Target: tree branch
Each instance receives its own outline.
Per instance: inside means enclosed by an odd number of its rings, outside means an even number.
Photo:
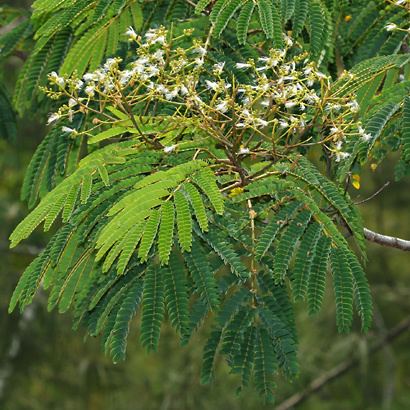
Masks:
[[[410,251],[410,241],[398,238],[380,234],[372,231],[364,227],[364,235],[367,240],[384,246],[393,247],[402,250],[406,251]]]
[[[312,395],[320,391],[325,385],[343,375],[350,370],[357,366],[361,361],[357,358],[353,358],[342,362],[329,371],[315,379],[310,383],[306,389],[291,396],[276,407],[276,410],[288,410],[300,404],[306,400]],[[375,353],[390,343],[410,328],[410,317],[407,317],[372,345],[369,350],[369,354]]]

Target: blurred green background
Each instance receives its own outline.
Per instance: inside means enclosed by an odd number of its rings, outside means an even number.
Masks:
[[[144,410],[225,409],[275,409],[273,405],[263,406],[255,391],[250,389],[238,396],[236,392],[237,382],[235,376],[229,374],[223,362],[219,362],[215,380],[211,386],[200,386],[199,377],[203,340],[199,333],[185,349],[180,347],[172,329],[163,328],[159,353],[147,355],[139,345],[138,329],[135,324],[131,331],[126,362],[115,365],[103,354],[98,340],[84,338],[84,332],[72,332],[70,316],[46,312],[45,294],[39,294],[32,306],[23,313],[7,314],[8,301],[21,272],[45,242],[45,237],[40,232],[14,251],[8,250],[8,236],[16,224],[27,212],[27,208],[19,199],[19,191],[25,169],[35,148],[45,134],[45,129],[35,114],[19,120],[17,138],[9,141],[0,138],[0,410],[117,410],[140,409]],[[395,410],[410,409],[410,331],[406,332],[372,355],[368,349],[392,328],[410,315],[410,253],[369,244],[367,271],[375,302],[375,319],[373,329],[366,335],[360,334],[359,323],[355,323],[354,333],[339,336],[336,331],[333,303],[330,296],[317,317],[309,317],[303,304],[296,306],[300,341],[300,377],[291,383],[278,377],[277,404],[304,390],[309,383],[344,362],[357,358],[359,364],[306,399],[296,408],[305,410],[390,409]],[[394,158],[390,158],[373,172],[369,171],[362,178],[362,188],[351,195],[359,201],[373,193],[387,181],[393,182],[375,198],[360,205],[367,227],[386,234],[410,238],[410,178],[394,184]],[[0,73],[11,91],[21,60],[13,57],[0,67]],[[30,1],[11,1],[13,5],[27,6]]]

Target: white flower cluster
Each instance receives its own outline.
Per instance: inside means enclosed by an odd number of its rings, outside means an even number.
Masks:
[[[167,31],[163,28],[149,30],[144,36],[139,36],[131,26],[126,33],[130,42],[137,44],[135,60],[125,66],[120,58],[109,58],[102,67],[79,78],[75,75],[66,78],[52,72],[48,77],[52,86],[44,91],[52,98],[68,98],[68,103],[60,107],[59,111],[50,115],[49,124],[64,118],[72,119],[74,114],[91,112],[97,116],[111,118],[105,114],[104,108],[108,103],[128,116],[135,106],[145,107],[145,111],[152,107],[170,106],[185,122],[193,122],[211,136],[229,145],[232,141],[255,140],[254,135],[264,136],[264,141],[269,141],[275,146],[301,146],[305,144],[325,144],[338,162],[349,155],[343,151],[344,143],[351,138],[360,137],[366,142],[372,138],[356,125],[354,118],[359,109],[358,103],[351,97],[331,97],[329,77],[318,70],[313,62],[309,61],[306,53],[293,55],[287,50],[271,49],[269,54],[258,59],[237,63],[233,71],[227,68],[224,61],[216,62],[208,58],[207,44],[195,39],[187,46],[187,37],[193,33],[189,30],[179,37],[170,39]],[[320,126],[321,137],[310,136],[306,139],[305,130]],[[240,154],[245,155],[252,152],[252,145],[242,146]],[[235,69],[243,71],[241,77],[246,77],[246,81],[239,82],[235,75]],[[77,131],[69,127],[64,127],[64,131],[77,136]],[[175,148],[174,144],[163,149],[165,153],[171,153]],[[292,41],[285,36],[286,43],[290,48]]]
[[[406,28],[403,27],[393,22],[388,22],[384,28],[387,32],[399,31],[407,33],[410,33],[410,26]],[[388,0],[388,2],[395,6],[405,9],[408,13],[410,10],[410,0]],[[408,18],[407,21],[408,23]]]

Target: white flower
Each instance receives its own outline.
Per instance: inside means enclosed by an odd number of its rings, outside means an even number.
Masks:
[[[205,82],[208,89],[215,91],[218,89],[218,83],[207,80]]]
[[[352,100],[352,101],[347,103],[347,106],[351,109],[349,110],[353,113],[357,113],[358,112],[360,107],[359,106],[358,102],[356,100]]]
[[[68,106],[71,108],[77,105],[78,103],[75,99],[71,98],[70,98],[68,102]]]
[[[293,44],[293,42],[290,37],[289,37],[285,35],[284,38],[285,42],[288,47],[291,47]]]
[[[68,116],[69,122],[73,122],[74,112],[74,111],[70,109],[68,112]]]
[[[145,71],[148,76],[148,78],[150,78],[158,75],[160,71],[157,67],[153,65],[150,65],[146,67]]]
[[[95,94],[95,87],[94,85],[90,85],[85,88],[85,92],[88,96],[93,97]]]
[[[73,129],[69,127],[63,126],[62,129],[63,132],[68,133],[74,135],[78,134],[77,133],[77,130]]]
[[[317,70],[316,75],[319,79],[327,79],[328,77],[324,74],[318,71]]]
[[[222,113],[226,113],[228,110],[228,105],[227,101],[220,101],[215,107],[216,110]]]
[[[204,59],[202,58],[196,58],[194,61],[195,64],[197,64],[195,65],[199,67],[203,65],[204,63]]]
[[[293,101],[289,101],[285,103],[285,107],[287,108],[291,108],[297,105],[297,103]]]
[[[384,30],[391,32],[389,31],[393,31],[397,29],[399,27],[394,23],[389,23],[384,27],[386,29]]]
[[[343,159],[345,159],[349,157],[350,155],[350,153],[344,152],[340,152],[336,153],[336,162],[340,162]]]
[[[161,62],[163,61],[164,50],[160,49],[158,49],[154,54],[153,52],[152,57],[157,60]]]
[[[366,133],[364,128],[360,126],[358,126],[358,132],[362,140],[366,142],[372,139],[373,138],[371,134],[370,133]]]
[[[167,93],[165,93],[165,98],[170,101],[171,100],[175,99],[177,97],[179,90],[180,89],[176,88],[172,91]]]
[[[164,44],[165,42],[165,36],[161,35],[163,36],[160,36],[155,39],[154,39],[152,43],[155,44],[155,43]]]
[[[238,154],[242,154],[244,155],[249,153],[250,152],[249,148],[241,147],[238,153]]]
[[[104,92],[110,91],[114,89],[115,87],[115,86],[114,82],[111,79],[107,80],[104,84]]]
[[[280,128],[285,128],[289,127],[289,126],[288,122],[284,120],[280,120],[279,123]]]
[[[155,83],[154,88],[158,93],[162,94],[166,95],[165,94],[169,92],[169,89],[162,84],[156,84]]]
[[[339,128],[335,127],[333,127],[330,129],[330,133],[331,135],[340,133],[342,132]]]
[[[104,82],[106,80],[107,76],[107,74],[101,70],[96,70],[94,73],[94,75],[95,81]]]
[[[163,150],[165,154],[166,153],[170,153],[172,152],[176,149],[176,145],[172,145],[170,146],[165,146]]]
[[[104,65],[104,70],[106,71],[110,71],[119,61],[118,59],[114,58],[108,58]]]
[[[196,105],[200,105],[204,103],[203,102],[201,98],[197,95],[195,95],[189,98],[189,102],[190,102]]]
[[[365,133],[361,135],[361,139],[366,142],[367,142],[373,138],[371,134],[369,133]]]
[[[197,53],[201,56],[204,57],[207,53],[207,52],[206,48],[205,48],[201,46],[198,47],[192,50],[193,52]]]
[[[83,75],[83,78],[85,82],[89,82],[94,81],[96,77],[94,73],[87,73]]]
[[[310,67],[308,67],[304,69],[304,73],[307,77],[310,73],[311,75],[312,69],[311,67]]]
[[[52,113],[48,118],[47,125],[49,125],[55,122],[60,118],[60,114],[56,113]]]
[[[188,88],[184,85],[180,86],[180,92],[181,96],[183,96],[187,95],[189,91],[188,92]]]
[[[131,78],[133,73],[129,70],[124,70],[120,75],[120,82],[123,86],[127,84]]]
[[[319,96],[316,94],[314,90],[312,90],[312,92],[305,97],[305,99],[308,103],[309,104],[314,104],[320,100]]]
[[[270,105],[270,101],[269,99],[265,99],[261,101],[261,105],[265,107],[269,107]]]
[[[336,157],[335,161],[338,162],[339,162],[343,159],[345,159],[349,157],[350,157],[351,154],[347,152],[344,152],[340,151],[335,153]]]
[[[240,122],[236,123],[235,127],[238,128],[245,128],[246,126],[247,125],[243,122]]]
[[[225,64],[225,62],[220,62],[218,63],[217,63],[213,65],[213,69],[216,74],[221,74],[223,71]]]
[[[236,68],[241,69],[250,68],[252,65],[248,63],[236,63]]]
[[[135,40],[137,39],[137,35],[134,29],[130,26],[124,34],[128,36],[130,40]]]
[[[156,29],[151,29],[145,34],[145,38],[146,38],[148,43],[150,44],[161,43],[159,44],[164,44],[165,42],[165,36],[162,34],[160,34],[160,31]]]
[[[54,81],[56,84],[62,87],[65,85],[65,79],[57,74],[55,71],[54,71],[49,74],[49,76],[50,80]]]
[[[84,82],[80,80],[79,79],[76,83],[75,87],[77,90],[81,90],[84,84]]]
[[[329,111],[333,111],[337,112],[340,111],[341,107],[341,105],[337,103],[328,103],[325,108],[326,111],[331,112]]]
[[[258,118],[256,120],[257,126],[261,127],[265,127],[268,126],[269,122],[268,124],[268,121]]]
[[[406,0],[397,0],[395,3],[395,5],[400,6],[406,3]]]
[[[157,37],[158,35],[158,33],[156,29],[150,29],[150,31],[149,29],[145,35],[145,37],[147,40],[151,40]]]

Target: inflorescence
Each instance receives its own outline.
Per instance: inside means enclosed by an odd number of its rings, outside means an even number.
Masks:
[[[292,40],[285,36],[287,46],[283,49],[271,49],[268,54],[257,59],[237,63],[235,67],[229,66],[223,61],[216,61],[209,49],[208,41],[192,39],[193,30],[185,30],[182,35],[174,37],[165,28],[151,29],[142,38],[131,26],[126,33],[130,43],[136,47],[135,57],[131,63],[125,65],[121,58],[109,58],[101,68],[83,75],[61,76],[54,72],[49,75],[50,87],[44,88],[45,93],[53,99],[66,99],[66,103],[49,116],[49,125],[63,119],[72,122],[75,115],[92,115],[94,127],[85,131],[64,125],[61,131],[69,133],[74,137],[81,135],[92,135],[92,130],[102,125],[109,126],[118,121],[106,110],[109,105],[132,119],[139,115],[157,116],[165,111],[178,121],[179,126],[194,125],[213,138],[227,150],[233,150],[239,155],[261,154],[266,153],[283,154],[299,147],[321,145],[337,163],[351,156],[344,149],[345,143],[354,139],[371,140],[372,136],[365,131],[356,120],[359,107],[353,96],[341,97],[332,95],[330,78],[319,71],[304,52],[295,53]],[[177,141],[171,146],[153,145],[168,154],[178,147]]]

